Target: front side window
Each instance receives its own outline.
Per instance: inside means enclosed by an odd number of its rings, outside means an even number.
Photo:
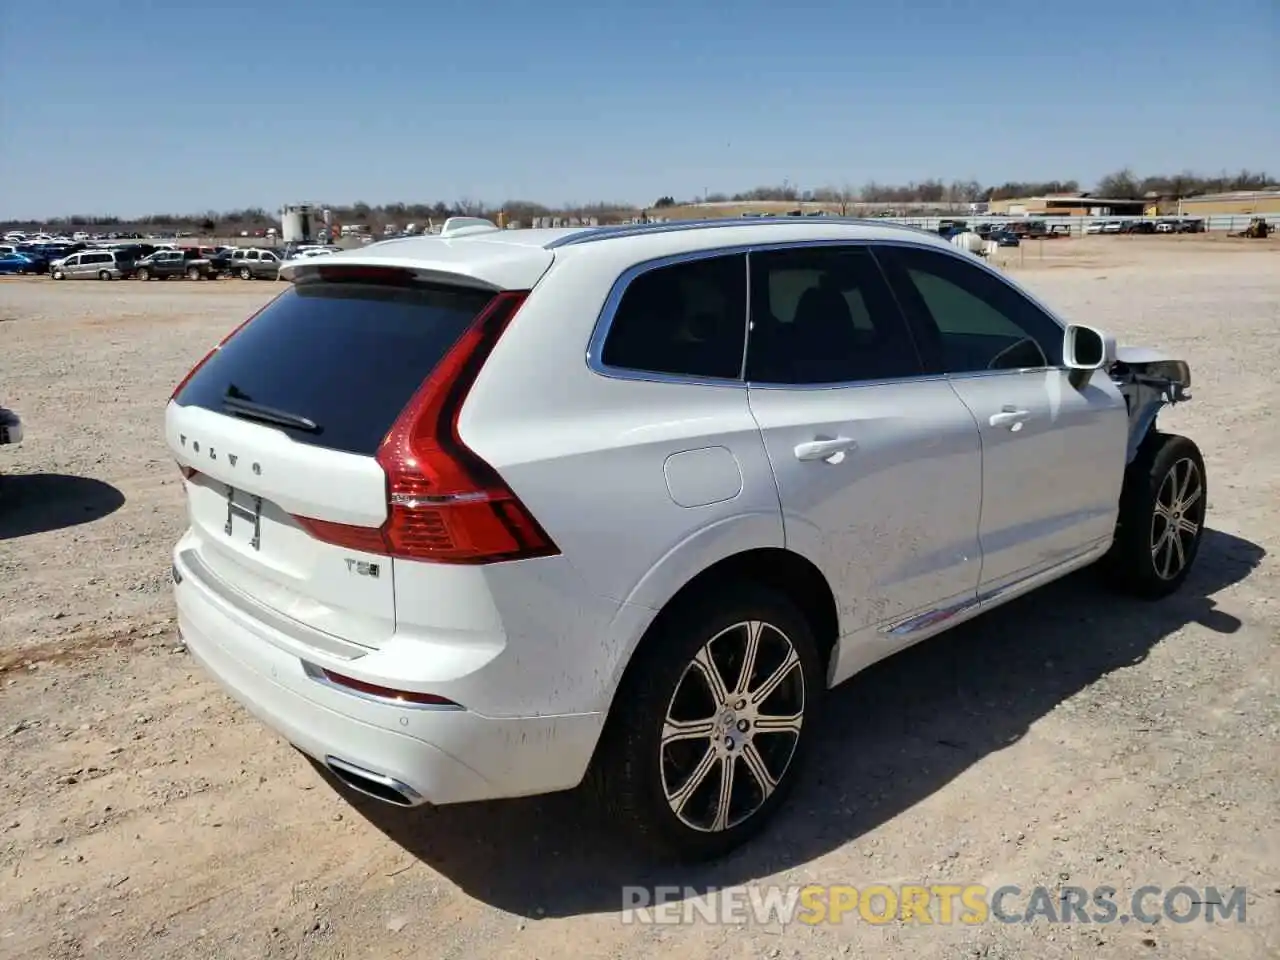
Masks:
[[[750,254],[751,325],[746,378],[757,383],[800,385],[846,383],[917,376],[923,368],[908,327],[874,258],[864,246],[842,245],[785,249]]]
[[[1062,327],[1026,297],[976,264],[967,263],[962,257],[925,249],[894,247],[876,253],[892,280],[904,309],[908,312],[943,373],[962,373],[1057,366],[1062,363]]]
[[[741,374],[746,323],[746,255],[737,254],[702,258],[647,270],[630,281],[613,315],[600,359],[606,366],[679,376],[739,379]]]

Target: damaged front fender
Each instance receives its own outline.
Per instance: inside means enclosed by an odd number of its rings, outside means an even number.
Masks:
[[[1145,439],[1153,429],[1159,412],[1166,404],[1171,405],[1191,399],[1189,391],[1191,382],[1189,365],[1185,361],[1173,358],[1157,350],[1140,347],[1119,347],[1109,374],[1125,397],[1129,419],[1129,436],[1126,463],[1132,462]]]

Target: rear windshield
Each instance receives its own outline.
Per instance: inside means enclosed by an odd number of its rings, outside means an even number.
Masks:
[[[193,376],[174,401],[222,413],[228,395],[314,422],[318,430],[277,426],[296,441],[372,457],[394,421],[420,385],[490,299],[491,294],[452,287],[424,286],[398,287],[350,282],[309,281],[291,287],[238,333]]]

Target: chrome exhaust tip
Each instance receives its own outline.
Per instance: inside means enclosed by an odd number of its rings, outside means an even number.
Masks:
[[[409,786],[387,775],[368,770],[333,756],[326,756],[324,762],[327,769],[339,780],[348,787],[357,792],[392,805],[403,807],[415,807],[426,803],[425,799]]]

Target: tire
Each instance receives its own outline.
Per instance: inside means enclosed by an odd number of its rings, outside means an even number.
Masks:
[[[110,281],[112,278],[110,272],[106,270],[101,270],[98,274],[98,279],[101,281]]]
[[[711,592],[663,613],[643,640],[620,685],[592,767],[592,783],[611,821],[628,833],[639,849],[668,860],[699,861],[720,857],[754,837],[784,801],[799,776],[807,747],[816,732],[816,717],[825,687],[825,674],[810,625],[793,603],[779,593],[750,585],[738,584]],[[745,686],[739,683],[742,661],[730,655],[747,650],[751,629],[756,629],[756,673]],[[705,666],[709,662],[736,678],[722,684],[735,689],[715,705]],[[758,705],[764,709],[756,715],[749,703],[753,691],[760,691],[772,671],[779,681]],[[685,736],[664,744],[664,728],[674,721],[690,724]],[[730,802],[721,806],[725,762],[731,763]],[[762,733],[755,725],[765,716],[790,729]]]
[[[65,279],[65,274],[61,269],[56,269],[51,272],[52,279],[60,281]]]
[[[253,275],[249,267],[242,267],[239,271],[239,277],[243,280],[253,280]]]
[[[1102,562],[1107,581],[1122,592],[1146,599],[1158,599],[1176,592],[1190,572],[1202,541],[1207,504],[1207,479],[1202,455],[1195,443],[1182,436],[1152,432],[1144,442],[1135,459],[1127,469],[1122,490],[1116,534],[1112,547]]]
[[[136,278],[141,281],[148,281],[150,278],[150,274],[147,268],[139,268],[136,273]]]
[[[193,267],[188,270],[186,275],[188,280],[192,280],[193,281],[201,279],[201,274],[198,268]]]

